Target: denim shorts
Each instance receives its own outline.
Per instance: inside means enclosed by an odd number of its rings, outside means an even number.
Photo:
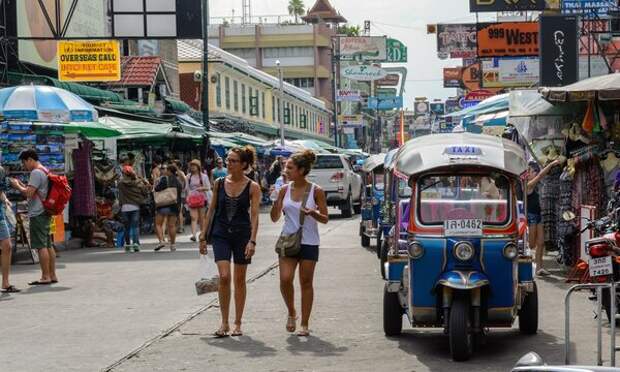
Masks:
[[[251,259],[245,259],[245,250],[248,243],[250,241],[251,229],[249,228],[236,229],[228,231],[216,224],[211,241],[214,253],[215,261],[231,261],[231,257],[235,264],[240,265],[246,265],[251,264]]]
[[[0,220],[0,241],[5,240],[10,238],[10,232],[8,226],[8,225],[5,219],[1,219],[3,220]]]
[[[532,213],[528,213],[527,216],[527,220],[529,225],[536,225],[541,223],[542,221],[542,217],[540,214]]]

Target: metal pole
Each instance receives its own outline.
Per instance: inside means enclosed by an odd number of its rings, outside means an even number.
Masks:
[[[208,38],[209,16],[209,9],[208,0],[202,0],[203,40],[203,67],[202,90],[202,101],[201,105],[203,117],[203,123],[208,139],[209,123],[209,88],[208,65]],[[208,142],[207,146],[210,147],[210,141],[206,141]]]
[[[284,123],[284,89],[282,71],[281,67],[278,66],[279,89],[280,97],[280,108],[279,112],[280,130],[280,137],[281,145],[284,149],[285,145],[285,136],[284,132],[285,128]]]
[[[336,35],[332,41],[332,70],[333,92],[332,99],[333,97],[333,118],[334,128],[333,133],[335,146],[339,147],[338,117],[338,107],[337,98],[338,80],[337,78],[339,73],[338,69],[337,62],[339,58],[339,36]]]
[[[616,315],[617,307],[616,286],[616,282],[612,281],[610,291],[610,314],[612,319],[610,319],[611,325],[611,353],[610,357],[611,361],[611,366],[614,367],[616,366]]]
[[[603,366],[602,353],[602,317],[603,319],[602,310],[602,290],[601,286],[596,288],[597,302],[597,343],[597,366]]]

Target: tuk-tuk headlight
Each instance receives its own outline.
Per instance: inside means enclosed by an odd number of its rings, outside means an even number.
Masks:
[[[517,257],[518,253],[518,248],[516,244],[512,242],[510,242],[505,245],[503,249],[503,254],[505,258],[512,260]]]
[[[455,257],[459,260],[464,261],[468,261],[474,256],[475,250],[472,244],[468,242],[460,242],[455,245],[454,248],[453,252]]]
[[[417,259],[423,256],[424,254],[424,249],[422,245],[419,242],[415,241],[411,241],[409,242],[408,243],[408,248],[407,246],[409,256],[413,259]]]

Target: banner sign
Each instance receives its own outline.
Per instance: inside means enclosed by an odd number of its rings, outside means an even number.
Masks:
[[[446,114],[450,114],[458,111],[461,109],[459,105],[459,100],[457,99],[449,99],[445,101],[445,112]]]
[[[363,116],[361,115],[338,115],[338,120],[340,125],[344,127],[358,127],[363,125]]]
[[[459,88],[462,86],[463,68],[459,67],[454,68],[443,68],[443,74],[444,88]]]
[[[546,9],[546,0],[470,0],[470,12],[500,12],[523,11],[541,11]]]
[[[485,23],[479,24],[477,33],[478,49],[478,57],[482,58],[487,57],[522,56],[538,56],[539,52],[539,47],[538,43],[539,35],[539,27],[537,22],[506,22],[502,23]]]
[[[359,90],[354,90],[338,89],[337,91],[336,100],[339,102],[359,102],[361,99],[361,94]]]
[[[477,44],[476,40],[477,34],[477,29],[475,24],[437,24],[437,50],[439,55],[452,58],[470,58],[476,56],[476,48]]]
[[[400,75],[396,74],[388,74],[386,77],[376,81],[376,85],[379,86],[398,86],[400,81]]]
[[[442,102],[433,102],[435,103],[430,103],[430,112],[438,116],[441,116],[445,114],[445,104]]]
[[[63,81],[84,82],[95,82],[118,81],[121,79],[120,54],[119,42],[115,40],[108,40],[104,41],[59,41],[57,53],[58,57],[58,72],[59,80]]]
[[[459,102],[459,106],[463,109],[473,107],[477,105],[482,101],[478,100],[467,100],[464,98],[462,98]]]
[[[561,16],[541,15],[540,20],[541,50],[540,72],[541,80],[541,86],[555,87],[568,85],[579,80],[578,55],[578,16]]]
[[[374,110],[382,110],[380,111],[388,110],[399,109],[403,107],[403,96],[393,96],[391,97],[369,97],[368,102],[368,108]]]
[[[430,110],[429,103],[430,102],[424,101],[418,101],[414,102],[414,110],[415,116],[419,116],[428,114]]]
[[[603,18],[610,18],[608,13],[611,7],[615,7],[613,3],[609,0],[561,0],[562,4],[561,10],[565,14],[578,14],[584,18],[594,18],[598,19]]]
[[[387,44],[386,37],[376,37],[345,37],[339,38],[340,42],[340,60],[371,61],[381,62],[387,60]]]
[[[376,95],[377,97],[396,96],[397,94],[397,89],[395,88],[377,88],[376,91]]]
[[[478,91],[473,91],[468,93],[465,97],[465,100],[472,101],[481,101],[491,97],[495,95],[494,93],[488,90],[476,90]]]
[[[538,83],[540,70],[538,57],[504,57],[502,58],[494,58],[482,61],[482,86],[485,88],[502,88],[529,87]]]
[[[407,47],[401,42],[399,40],[388,38],[387,41],[387,62],[392,63],[406,63],[408,60],[407,51]]]
[[[375,66],[367,65],[358,65],[356,66],[351,66],[342,68],[341,73],[343,77],[349,79],[353,80],[366,81],[372,81],[379,80],[386,77],[388,75],[385,70]]]

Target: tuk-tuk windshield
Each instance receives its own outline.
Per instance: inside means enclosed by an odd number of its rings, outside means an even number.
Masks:
[[[379,191],[383,191],[385,187],[385,178],[384,173],[375,173],[374,176],[374,185],[375,189]]]
[[[410,187],[409,188],[408,183],[407,181],[402,179],[398,179],[398,191],[399,199],[403,199],[407,198],[407,199],[411,197],[412,191]]]
[[[458,176],[427,176],[420,179],[418,184],[419,206],[419,218],[424,225],[442,224],[447,220],[478,219],[488,225],[502,225],[507,224],[510,216],[509,202],[509,180],[502,175],[494,177],[475,175],[460,175]]]

